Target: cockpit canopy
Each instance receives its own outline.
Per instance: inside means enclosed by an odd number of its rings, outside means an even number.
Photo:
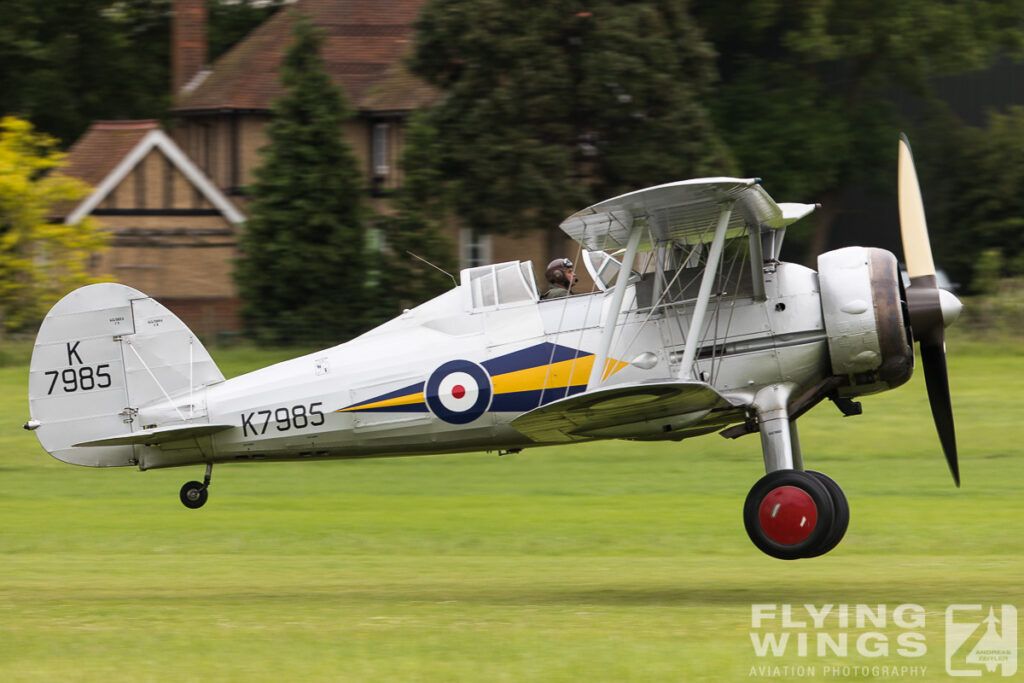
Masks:
[[[472,311],[480,311],[493,310],[497,308],[538,302],[539,296],[531,261],[511,261],[503,263],[484,265],[461,270],[461,286],[466,293],[466,307]]]

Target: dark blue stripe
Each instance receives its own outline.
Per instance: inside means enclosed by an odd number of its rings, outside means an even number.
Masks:
[[[481,363],[492,377],[498,375],[516,371],[589,356],[593,354],[568,347],[545,342],[525,349],[500,356]]]
[[[523,391],[495,394],[491,401],[490,412],[525,412],[559,399],[580,393],[586,389],[586,385],[578,385],[565,388]]]

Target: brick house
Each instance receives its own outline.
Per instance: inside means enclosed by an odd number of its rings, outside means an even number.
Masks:
[[[69,151],[65,173],[86,181],[94,190],[82,200],[66,209],[65,222],[73,224],[88,214],[95,217],[111,234],[110,248],[103,253],[93,267],[95,274],[112,277],[160,299],[195,329],[210,336],[239,329],[237,297],[230,273],[230,260],[235,257],[237,228],[246,218],[236,205],[203,173],[154,120],[133,121],[96,121]]]

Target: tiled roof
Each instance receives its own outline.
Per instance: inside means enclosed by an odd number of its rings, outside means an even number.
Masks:
[[[400,62],[411,46],[412,27],[424,0],[299,0],[294,6],[280,10],[214,63],[209,74],[192,91],[176,95],[174,107],[177,112],[232,109],[268,110],[273,100],[284,94],[279,79],[279,66],[292,37],[293,11],[299,11],[311,17],[313,23],[327,31],[322,53],[328,69],[344,91],[350,103],[360,110],[410,110],[434,98],[433,90],[407,73]]]
[[[81,138],[77,140],[68,152],[66,164],[62,171],[66,175],[74,177],[94,186],[104,179],[149,132],[161,126],[157,120],[123,120],[121,121],[95,121]]]
[[[152,149],[159,149],[165,158],[216,208],[232,223],[240,223],[246,219],[232,202],[216,187],[163,130],[157,120],[122,120],[118,121],[96,121],[70,149],[62,173],[86,182],[91,188],[89,195],[77,201],[65,202],[51,209],[49,217],[75,223],[93,211],[146,156]]]
[[[367,111],[408,111],[421,107],[432,105],[438,98],[440,94],[438,90],[410,73],[401,61],[394,64],[374,83],[366,90],[358,108]]]

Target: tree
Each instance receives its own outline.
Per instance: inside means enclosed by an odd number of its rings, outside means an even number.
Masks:
[[[272,118],[266,129],[268,139],[261,166],[253,172],[257,181],[248,189],[253,199],[248,220],[239,243],[242,258],[237,262],[234,275],[243,299],[242,314],[249,332],[259,341],[283,344],[305,341],[342,341],[365,328],[364,296],[366,271],[362,177],[358,163],[342,135],[342,125],[352,114],[340,89],[332,83],[319,52],[324,36],[305,16],[296,15],[292,40],[280,69],[286,93],[272,105]]]
[[[16,114],[33,122],[37,129],[60,138],[66,146],[78,138],[93,119],[140,118],[163,118],[171,101],[169,51],[171,0],[3,0],[0,9],[0,114]],[[211,60],[220,54],[278,8],[285,0],[211,0],[209,18]]]
[[[772,194],[796,201],[822,202],[824,208],[816,213],[807,255],[812,258],[828,247],[830,229],[844,190],[857,185],[876,186],[894,192],[894,140],[901,127],[894,103],[895,94],[929,100],[933,77],[984,68],[1004,50],[1019,50],[1024,41],[1024,5],[1013,0],[959,0],[948,2],[909,0],[894,3],[883,0],[780,2],[776,0],[742,0],[736,3],[695,0],[695,12],[718,50],[722,83],[715,97],[715,123],[738,161],[741,174],[764,176]]]
[[[701,101],[713,82],[712,50],[688,15],[683,1],[624,3],[607,0],[589,3],[585,12],[575,0],[528,2],[509,0],[431,0],[420,14],[411,66],[415,73],[445,92],[430,114],[439,137],[437,164],[458,215],[472,228],[495,233],[556,226],[567,214],[601,198],[647,185],[728,171],[728,160]]]
[[[927,216],[936,258],[954,282],[960,283],[968,293],[988,293],[1000,277],[1024,277],[1024,248],[1020,236],[1024,230],[1024,198],[1020,190],[1024,183],[1024,107],[1014,106],[1003,112],[991,112],[985,128],[965,126],[947,115],[933,122],[931,134],[924,136],[923,154],[929,158],[942,160],[941,170],[933,162],[927,176],[922,175],[922,182],[934,190],[936,210]]]
[[[256,27],[289,2],[291,0],[210,0],[208,20],[209,24],[209,60],[214,60],[244,38]]]
[[[373,298],[378,304],[377,320],[382,321],[394,316],[403,309],[416,305],[451,288],[454,284],[445,272],[454,271],[453,247],[441,230],[447,207],[445,198],[437,193],[441,178],[433,162],[440,152],[436,131],[431,127],[427,112],[417,111],[410,117],[405,128],[405,142],[401,162],[404,181],[391,201],[394,214],[378,217],[382,241],[378,262],[382,265],[375,279],[379,288]]]
[[[5,0],[0,7],[0,80],[5,85],[0,91],[0,112],[19,115],[32,121],[38,129],[56,136],[67,144],[77,138],[94,118],[130,118],[159,116],[166,108],[169,93],[166,63],[168,59],[165,15],[169,3],[151,0],[116,3],[106,0],[59,1],[39,3],[32,0]]]
[[[24,331],[37,324],[57,299],[71,289],[92,282],[88,272],[89,259],[105,245],[105,236],[92,220],[86,219],[73,226],[46,219],[59,204],[80,199],[87,194],[89,188],[79,181],[58,173],[65,157],[57,150],[57,141],[51,137],[35,132],[29,122],[12,117],[4,117],[0,123],[0,317],[5,331]]]

